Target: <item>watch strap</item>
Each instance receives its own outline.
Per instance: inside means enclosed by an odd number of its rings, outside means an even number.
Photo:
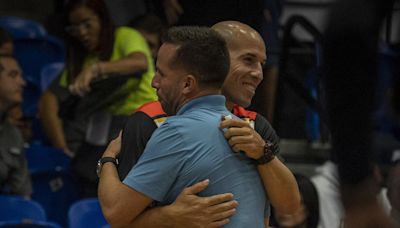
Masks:
[[[108,162],[112,162],[113,163],[117,166],[119,163],[118,159],[113,157],[102,157],[99,161],[100,164],[102,165]]]
[[[269,142],[266,142],[263,149],[263,154],[260,158],[256,159],[257,164],[260,165],[266,164],[273,160],[275,157],[274,153],[273,152],[273,144]]]
[[[97,165],[96,172],[98,177],[100,177],[101,172],[102,168],[102,167],[105,163],[110,162],[114,164],[116,166],[118,166],[119,163],[117,158],[111,157],[103,157],[99,159]]]

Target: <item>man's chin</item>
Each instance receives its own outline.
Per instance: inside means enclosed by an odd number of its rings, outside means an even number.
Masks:
[[[246,108],[250,106],[251,104],[251,99],[238,99],[236,103],[235,104],[240,106],[244,108]]]

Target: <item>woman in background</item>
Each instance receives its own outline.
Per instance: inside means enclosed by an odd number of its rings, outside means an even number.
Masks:
[[[96,196],[97,180],[95,169],[97,160],[110,139],[117,136],[118,132],[123,126],[128,115],[141,105],[157,98],[154,90],[151,86],[151,81],[154,74],[154,69],[150,52],[145,40],[136,30],[125,27],[114,27],[105,4],[102,0],[68,0],[65,5],[65,41],[67,52],[65,68],[61,74],[43,94],[40,101],[39,110],[44,129],[53,146],[65,150],[63,151],[73,157],[72,168],[79,176],[82,184],[85,196]],[[112,87],[105,87],[95,90],[93,82],[97,81],[101,83],[106,77],[108,81],[102,85],[114,84],[117,79],[120,85]],[[126,75],[129,77],[121,84],[120,75]],[[74,99],[71,99],[71,94],[76,95]],[[59,116],[60,110],[63,115]]]

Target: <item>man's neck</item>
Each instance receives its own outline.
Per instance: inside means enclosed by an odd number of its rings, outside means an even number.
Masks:
[[[219,89],[210,88],[208,89],[204,89],[195,94],[194,95],[187,98],[186,98],[184,102],[182,102],[178,109],[179,111],[186,103],[190,102],[190,101],[200,97],[212,95],[221,95],[221,90]]]
[[[234,103],[230,101],[226,100],[226,103],[225,104],[228,110],[232,112],[234,105]]]

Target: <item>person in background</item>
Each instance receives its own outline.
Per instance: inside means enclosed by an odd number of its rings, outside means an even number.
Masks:
[[[143,104],[156,99],[155,91],[151,86],[151,82],[154,72],[150,50],[144,38],[136,30],[126,27],[114,28],[105,4],[102,0],[68,0],[65,5],[65,41],[67,52],[65,68],[58,79],[54,80],[49,89],[45,91],[41,97],[39,105],[39,114],[45,131],[53,146],[64,150],[66,154],[73,156],[72,168],[80,178],[84,196],[95,196],[97,189],[97,178],[94,167],[101,154],[110,139],[116,136],[130,113]],[[102,85],[101,89],[94,89],[94,82]]]
[[[324,34],[323,50],[324,70],[324,87],[326,91],[326,101],[328,125],[331,131],[332,145],[332,152],[337,158],[341,197],[343,203],[345,215],[344,225],[351,228],[372,227],[392,227],[390,220],[378,201],[376,195],[376,187],[374,173],[374,163],[372,157],[372,123],[371,119],[376,92],[378,65],[378,42],[382,29],[383,21],[393,10],[393,1],[386,1],[340,0],[331,5],[331,11],[328,17]],[[396,106],[398,107],[400,95],[400,84],[397,80],[394,92],[397,98]],[[396,110],[398,114],[400,110]]]
[[[21,103],[11,108],[7,113],[7,117],[11,123],[18,127],[20,131],[23,136],[25,142],[30,142],[32,138],[31,120],[24,118],[24,116]],[[12,56],[14,51],[14,46],[13,39],[10,33],[8,33],[5,29],[1,28],[0,29],[0,55],[8,55]]]
[[[165,29],[165,27],[161,20],[155,15],[153,14],[144,14],[146,15],[139,16],[133,19],[129,24],[132,27],[139,31],[146,40],[148,44],[152,54],[153,59],[156,60],[158,50],[161,44],[161,36],[163,33]]]
[[[23,80],[21,70],[17,62],[14,57],[7,55],[0,55],[0,192],[20,195],[29,198],[32,192],[32,187],[24,151],[24,141],[22,136],[17,127],[12,124],[7,117],[9,110],[22,102],[22,94],[25,81]]]

